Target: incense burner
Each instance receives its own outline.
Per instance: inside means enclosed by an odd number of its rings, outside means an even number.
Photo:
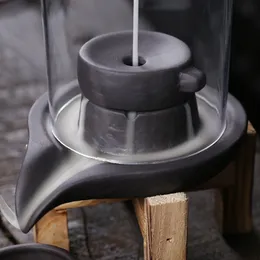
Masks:
[[[43,215],[58,205],[68,202],[88,199],[144,197],[181,191],[194,187],[214,176],[229,163],[246,129],[246,115],[240,103],[232,96],[228,94],[228,53],[231,16],[229,1],[224,0],[214,1],[213,12],[204,12],[205,1],[200,1],[194,8],[194,15],[189,15],[193,6],[187,5],[186,17],[193,20],[192,25],[183,37],[179,34],[180,27],[177,21],[171,24],[171,32],[165,33],[167,26],[160,32],[142,30],[139,34],[139,66],[131,66],[132,33],[128,30],[103,34],[81,44],[80,48],[67,51],[77,63],[63,64],[57,57],[57,37],[61,35],[61,31],[55,33],[56,23],[69,23],[69,18],[64,20],[52,18],[69,16],[69,8],[64,10],[59,1],[42,0],[42,11],[46,56],[48,92],[38,99],[31,109],[29,117],[29,138],[15,193],[16,213],[10,212],[3,201],[0,201],[2,211],[8,220],[24,232],[28,232]],[[156,28],[153,11],[148,9],[144,11]],[[74,43],[66,29],[63,34],[69,37],[65,45],[69,49]],[[157,17],[163,17],[163,11],[157,10]],[[218,25],[212,31],[211,24]]]

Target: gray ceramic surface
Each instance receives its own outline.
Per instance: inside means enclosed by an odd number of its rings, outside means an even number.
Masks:
[[[85,109],[85,114],[84,141],[86,142],[97,150],[105,153],[117,155],[130,154],[140,154],[158,152],[170,149],[186,141],[190,138],[190,130],[196,135],[200,126],[200,122],[195,95],[190,101],[187,102],[187,106],[194,108],[189,115],[186,107],[182,105],[162,110],[147,112],[129,112],[127,113],[123,111],[105,109],[88,102]],[[188,126],[190,122],[193,126]]]
[[[77,93],[78,87],[77,82],[72,83],[63,87],[56,100],[56,106],[58,111],[57,116],[53,121],[52,129],[51,130],[56,138],[62,145],[75,152],[88,158],[108,162],[123,164],[133,164],[160,163],[163,161],[170,161],[178,159],[182,157],[188,157],[205,149],[215,143],[223,133],[225,126],[221,121],[219,116],[219,112],[214,105],[217,101],[217,92],[209,86],[206,86],[198,95],[190,94],[189,99],[185,104],[162,110],[146,112],[128,112],[103,108],[94,104],[83,98]]]
[[[181,191],[199,185],[212,177],[225,167],[237,150],[237,146],[246,129],[247,118],[242,107],[236,99],[229,95],[227,109],[226,128],[218,141],[205,150],[186,158],[154,164],[130,165],[103,162],[81,156],[61,146],[54,138],[47,123],[49,115],[47,95],[43,95],[32,108],[29,117],[29,126],[30,136],[22,168],[19,177],[15,196],[16,200],[16,213],[19,225],[23,232],[28,232],[40,218],[50,210],[59,205],[68,202],[88,199],[144,197]]]
[[[89,100],[87,104],[78,106],[79,114],[79,121],[84,120],[84,126],[79,131],[84,131],[81,143],[86,142],[90,148],[102,153],[118,155],[127,154],[140,154],[158,152],[170,149],[191,139],[198,131],[201,126],[195,93],[205,87],[206,81],[204,73],[191,66],[191,52],[186,44],[173,36],[157,32],[143,31],[139,32],[139,66],[132,66],[132,31],[123,31],[99,36],[87,42],[79,51],[78,68],[78,79],[80,88],[85,98]],[[61,129],[65,127],[64,121],[76,116],[71,114],[70,110],[75,109],[71,105],[73,101],[69,101],[65,109],[61,110],[55,124],[55,136],[65,145],[71,136],[79,135],[70,133],[65,138],[59,139]],[[73,141],[78,152],[83,146]],[[83,153],[89,155],[88,148]],[[78,123],[70,122],[74,125]]]
[[[81,49],[79,53],[78,64],[78,78],[80,87],[83,95],[93,103],[106,108],[123,110],[128,111],[150,111],[159,110],[182,104],[187,100],[187,94],[197,92],[205,86],[206,82],[205,75],[195,68],[190,67],[191,55],[189,47],[182,41],[172,36],[162,33],[146,31],[140,31],[139,36],[139,56],[140,66],[132,66],[132,32],[128,31],[123,31],[99,36],[87,42]]]
[[[76,260],[66,251],[52,246],[37,244],[25,244],[23,245],[11,246],[1,249],[0,250],[0,259],[3,260]]]

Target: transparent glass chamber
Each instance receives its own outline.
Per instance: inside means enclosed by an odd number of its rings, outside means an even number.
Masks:
[[[111,162],[122,163],[141,163],[172,160],[198,153],[212,145],[219,139],[225,129],[226,115],[226,107],[228,99],[228,85],[232,7],[232,0],[140,0],[140,30],[144,30],[163,33],[178,38],[190,48],[192,65],[206,74],[206,86],[196,93],[196,100],[180,111],[188,118],[185,123],[179,123],[178,118],[182,118],[182,114],[174,118],[173,128],[185,128],[187,133],[185,141],[163,147],[157,150],[135,150],[128,148],[133,146],[130,142],[137,142],[130,129],[122,127],[119,131],[126,131],[125,144],[126,148],[124,152],[113,145],[113,141],[109,145],[109,150],[103,143],[105,138],[111,138],[110,128],[115,127],[114,122],[107,117],[97,115],[96,127],[99,137],[99,143],[89,141],[85,136],[90,132],[89,128],[93,127],[93,122],[87,122],[88,115],[85,113],[94,113],[88,105],[89,101],[82,93],[78,83],[78,61],[79,51],[86,42],[100,35],[115,32],[133,30],[133,1],[123,0],[41,0],[41,8],[45,39],[49,105],[52,122],[52,132],[61,144],[80,155]],[[131,116],[136,119],[136,113],[140,116],[138,111],[123,111],[127,121],[132,121]],[[194,130],[194,120],[189,120],[197,109],[195,117],[199,117],[200,126]],[[145,139],[154,130],[149,128],[146,134],[142,133]],[[103,123],[107,124],[100,133],[98,125]],[[154,133],[154,143],[159,133]],[[175,135],[177,139],[182,137]]]

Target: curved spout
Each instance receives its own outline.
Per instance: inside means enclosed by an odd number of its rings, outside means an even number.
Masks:
[[[91,166],[99,164],[100,162],[88,159],[84,157],[77,155],[61,146],[54,138],[50,132],[48,121],[48,117],[47,94],[38,99],[30,111],[28,123],[29,127],[29,140],[26,152],[16,188],[15,201],[17,220],[15,218],[15,214],[9,214],[7,203],[2,203],[2,207],[6,213],[6,217],[17,227],[17,221],[20,227],[23,232],[28,232],[40,217],[60,203],[67,202],[62,195],[61,199],[58,198],[60,193],[69,186],[67,183],[71,183],[71,179],[76,178],[77,174],[83,171],[87,171]],[[90,170],[89,178],[92,173]]]
[[[59,205],[70,201],[83,199],[84,195],[84,190],[76,191],[75,193],[71,191],[75,182],[79,181],[80,175],[84,174],[85,179],[92,179],[94,171],[90,170],[94,166],[100,164],[100,162],[84,158],[78,155],[71,153],[67,153],[59,161],[58,165],[54,164],[52,167],[48,167],[46,176],[42,175],[43,171],[34,171],[33,168],[24,168],[23,175],[19,178],[16,193],[16,213],[20,228],[24,232],[28,232],[39,219],[50,210]],[[24,180],[26,175],[38,175],[38,180],[32,183]],[[45,158],[41,157],[41,163],[39,160],[39,166],[43,164],[48,164],[47,157],[49,156],[45,154]],[[66,197],[65,192],[70,195]]]
[[[182,178],[177,174],[171,174],[171,168],[158,165],[121,165],[101,162],[96,160],[86,158],[71,152],[65,155],[60,162],[59,166],[49,169],[48,177],[39,178],[38,183],[23,183],[23,176],[19,179],[16,192],[16,213],[19,225],[21,230],[26,233],[35,225],[35,223],[49,211],[58,206],[69,202],[89,199],[120,198],[144,197],[153,195],[178,191],[183,187],[183,183],[193,170],[182,173]],[[27,167],[27,174],[37,174],[37,172],[30,171]]]

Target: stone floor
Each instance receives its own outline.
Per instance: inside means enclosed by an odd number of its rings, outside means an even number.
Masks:
[[[21,5],[14,20],[6,14],[5,8],[0,8],[0,140],[0,192],[12,207],[16,179],[22,162],[24,147],[27,141],[27,117],[32,104],[46,89],[42,81],[42,75],[44,75],[43,57],[39,47],[41,43],[41,31],[37,12],[30,7]],[[135,259],[142,259],[142,249],[140,233],[133,217],[124,204],[102,205],[91,208],[73,210],[69,212],[70,217],[69,226],[71,245],[71,250],[78,260],[88,259],[105,260],[122,259],[126,260]],[[254,233],[242,238],[236,237],[227,243],[219,232],[213,214],[213,191],[206,191],[189,194],[190,200],[188,247],[188,260],[213,260],[260,259],[260,192],[259,188],[260,182],[259,153],[256,159],[257,163],[255,178],[255,184],[253,210],[255,229]],[[32,233],[25,235],[14,229],[3,219],[0,231],[0,247],[4,247],[14,242],[23,243],[32,241]],[[15,237],[15,241],[10,241],[4,227],[8,229]]]

